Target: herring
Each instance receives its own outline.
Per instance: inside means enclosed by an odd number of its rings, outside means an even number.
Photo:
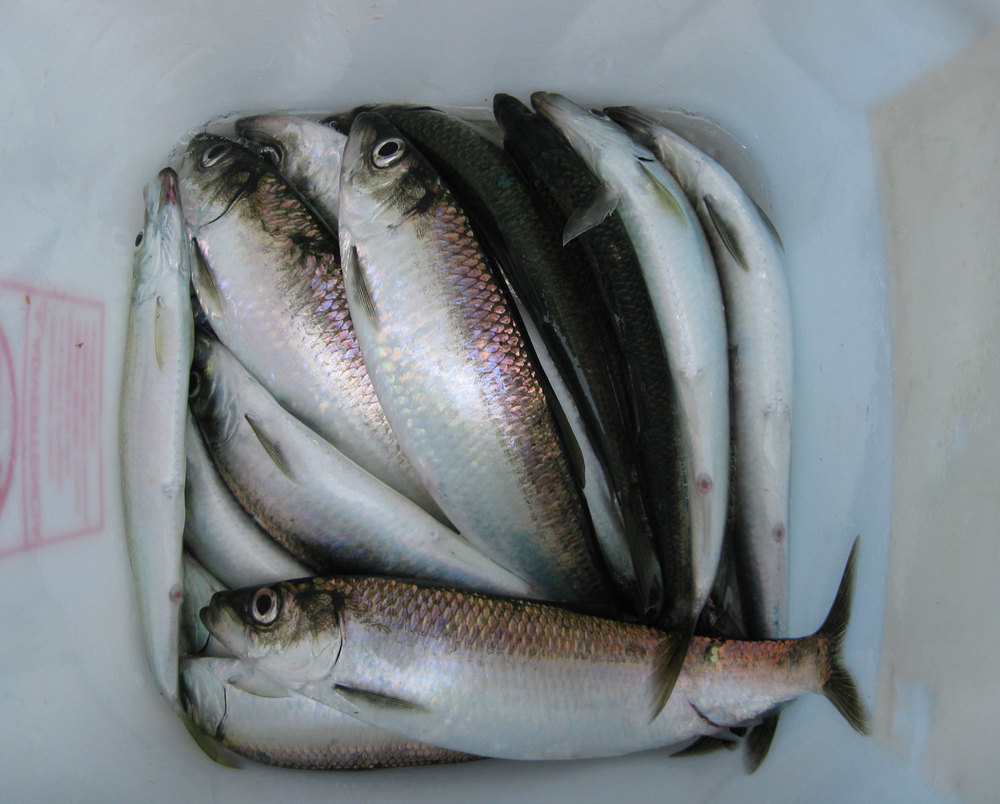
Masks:
[[[481,554],[464,539],[352,461],[282,408],[221,343],[200,333],[196,339],[191,376],[190,406],[212,459],[235,496],[263,527],[300,561],[319,572],[346,571],[384,573],[431,580],[508,595],[536,597],[534,588]]]
[[[542,590],[547,598],[597,607],[610,603],[611,594],[588,538],[588,523],[513,305],[493,274],[467,218],[437,172],[385,117],[365,112],[354,118],[344,153],[339,216],[342,253],[349,302],[362,352],[380,401],[404,451],[443,510],[465,539],[501,564]]]
[[[774,641],[745,641],[694,637],[672,694],[658,715],[655,710],[658,659],[682,636],[638,625],[579,614],[556,606],[428,587],[389,578],[355,577],[319,578],[217,594],[201,615],[210,632],[228,648],[276,682],[338,710],[413,739],[481,756],[531,760],[602,757],[679,744],[705,736],[728,735],[730,727],[745,725],[808,691],[825,695],[859,733],[868,733],[868,713],[840,655],[849,617],[857,549],[856,541],[828,617],[814,636]]]
[[[121,476],[125,536],[136,589],[147,654],[158,689],[170,703],[177,703],[178,620],[183,586],[181,566],[185,470],[184,434],[189,367],[193,348],[193,321],[190,297],[190,247],[179,201],[177,175],[169,167],[145,188],[145,222],[136,239],[132,293],[126,341],[119,427]]]
[[[185,517],[184,544],[204,567],[230,588],[308,576],[313,572],[292,555],[257,524],[234,496],[216,469],[194,421],[189,414],[185,437],[187,472],[185,491]]]
[[[677,183],[648,150],[634,143],[626,132],[604,115],[588,112],[556,93],[535,92],[530,100],[537,111],[555,125],[606,187],[632,241],[641,264],[667,353],[678,404],[681,434],[681,457],[684,467],[690,518],[689,565],[693,574],[688,586],[674,589],[674,620],[683,627],[692,628],[714,582],[725,529],[728,500],[730,452],[728,368],[725,319],[719,282],[701,226]],[[601,204],[590,223],[601,221],[610,204]],[[683,545],[675,545],[678,555],[685,556]]]
[[[357,464],[434,514],[439,513],[402,453],[378,403],[357,344],[345,296],[336,234],[315,215],[311,207],[273,166],[239,143],[204,133],[192,138],[180,167],[180,189],[197,247],[192,272],[193,285],[214,332],[281,404]]]
[[[434,747],[393,734],[290,691],[259,695],[246,690],[245,686],[253,687],[255,671],[252,665],[234,658],[184,657],[180,664],[181,699],[185,713],[194,726],[229,751],[255,761],[283,767],[319,770],[360,770],[469,761],[477,757]]]

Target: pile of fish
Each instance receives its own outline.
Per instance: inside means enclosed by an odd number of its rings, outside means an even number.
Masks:
[[[650,115],[625,106],[588,112],[555,93],[535,93],[530,108],[506,94],[494,98],[495,124],[476,123],[429,107],[376,104],[320,119],[279,114],[242,118],[226,136],[200,132],[146,190],[146,222],[136,244],[120,433],[126,533],[150,664],[158,686],[211,756],[230,762],[234,754],[287,767],[355,769],[460,761],[484,757],[539,759],[602,757],[659,747],[692,751],[745,744],[749,771],[767,755],[781,706],[807,691],[821,693],[863,734],[868,714],[839,653],[848,622],[855,550],[826,621],[812,637],[786,638],[786,568],[792,373],[790,307],[779,238],[764,213],[721,166]]]

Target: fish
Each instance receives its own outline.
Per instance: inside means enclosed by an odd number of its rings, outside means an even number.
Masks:
[[[774,225],[725,168],[712,158],[641,110],[616,106],[605,111],[653,153],[678,180],[698,214],[711,245],[723,292],[729,345],[732,410],[734,544],[744,620],[750,637],[772,639],[783,635],[787,621],[787,567],[793,372],[792,323],[790,295],[782,257],[783,247]],[[759,767],[768,750],[777,722],[766,722],[749,734],[746,766],[751,771]]]
[[[237,136],[257,147],[260,156],[270,163],[291,182],[333,231],[337,231],[337,216],[339,201],[339,183],[343,150],[346,136],[330,126],[298,116],[283,114],[266,114],[241,118],[234,123]]]
[[[506,152],[474,125],[433,108],[386,104],[369,108],[385,117],[421,152],[460,202],[487,255],[499,269],[498,281],[503,281],[526,310],[526,316],[542,337],[528,348],[545,348],[559,373],[540,376],[541,380],[566,386],[583,428],[572,430],[572,417],[559,411],[557,397],[547,394],[555,410],[557,431],[564,441],[587,446],[599,460],[601,467],[570,465],[592,511],[598,544],[613,575],[643,613],[659,606],[660,593],[647,524],[629,496],[629,481],[634,472],[627,447],[631,421],[620,403],[624,398],[626,356],[616,348],[611,319],[588,275],[569,258],[560,241],[560,233],[551,227]]]
[[[132,290],[126,338],[119,422],[119,450],[125,538],[136,590],[146,652],[157,688],[167,701],[177,705],[178,620],[183,586],[181,563],[184,510],[185,459],[184,436],[188,388],[188,373],[193,347],[193,320],[189,291],[191,253],[178,193],[178,176],[168,167],[144,188],[145,222],[135,241]]]
[[[199,301],[218,337],[283,406],[356,463],[433,514],[441,515],[402,453],[379,404],[359,350],[345,296],[336,235],[284,177],[251,150],[234,141],[202,133],[192,138],[179,167],[180,191],[196,246],[192,277]]]
[[[245,686],[253,686],[255,671],[252,665],[239,659],[189,656],[180,660],[181,701],[186,715],[194,726],[228,751],[255,761],[282,767],[318,770],[363,770],[472,761],[478,757],[438,748],[395,735],[293,692],[277,690],[262,696],[246,690]]]
[[[662,551],[661,557],[634,557],[633,565],[651,567],[651,574],[640,582],[660,591],[650,593],[651,598],[675,597],[688,587],[691,569],[681,560],[687,551],[681,543],[689,538],[686,498],[678,455],[679,439],[678,418],[667,358],[651,300],[632,244],[617,212],[612,209],[603,220],[568,240],[564,247],[572,251],[574,264],[591,276],[615,323],[613,333],[625,360],[628,385],[625,390],[633,422],[625,445],[635,458],[630,460],[621,498],[635,509],[629,519],[648,522],[653,531],[634,535],[628,540],[632,551],[648,552],[655,543]],[[494,115],[504,134],[504,145],[557,230],[564,232],[578,210],[593,208],[605,194],[604,187],[556,128],[511,95],[496,94],[493,105]]]
[[[712,257],[698,219],[679,186],[657,159],[604,114],[586,111],[559,94],[538,91],[530,97],[534,109],[556,126],[608,190],[639,258],[668,358],[680,421],[681,451],[690,517],[689,557],[681,559],[694,573],[689,585],[675,593],[673,619],[680,628],[692,629],[714,583],[725,530],[728,501],[730,446],[728,368],[726,329],[721,292]]]
[[[613,605],[613,595],[588,538],[588,522],[513,305],[496,278],[460,205],[434,169],[388,120],[371,112],[355,116],[344,152],[339,219],[345,283],[360,347],[382,406],[403,449],[445,514],[469,543],[543,591],[547,599],[570,601],[589,606]]]
[[[766,215],[719,163],[642,111],[628,107],[607,108],[607,113],[654,153],[680,183],[695,208],[712,245],[725,304],[730,360],[734,470],[733,474],[736,547],[744,597],[743,610],[751,637],[772,639],[784,635],[787,619],[787,566],[793,375],[792,320],[789,288],[783,262],[781,241]]]
[[[314,572],[276,542],[239,503],[215,468],[196,424],[189,413],[185,436],[186,456],[185,513],[184,545],[205,568],[229,588],[236,588],[279,580],[309,576]]]
[[[221,343],[200,332],[196,336],[191,375],[190,407],[212,460],[235,497],[280,544],[314,572],[348,571],[382,573],[431,580],[508,595],[535,597],[535,588],[490,560],[454,532],[342,454],[284,409]]]
[[[201,616],[208,630],[229,649],[265,675],[307,697],[401,735],[480,756],[529,760],[595,758],[669,746],[680,747],[702,736],[730,736],[730,728],[746,725],[805,693],[824,694],[858,733],[868,734],[869,714],[841,652],[849,620],[858,542],[854,544],[828,617],[815,634],[797,639],[746,641],[695,636],[690,642],[680,676],[662,711],[655,713],[657,659],[680,634],[579,613],[558,606],[427,587],[391,578],[355,577],[317,578],[216,594]]]

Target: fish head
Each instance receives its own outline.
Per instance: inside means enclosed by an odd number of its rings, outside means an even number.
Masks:
[[[224,675],[237,665],[237,659],[218,659],[211,657],[189,657],[181,657],[179,669],[179,692],[182,709],[197,727],[207,734],[220,738],[227,705]]]
[[[346,136],[335,129],[307,119],[290,115],[270,114],[241,118],[235,125],[237,134],[257,149],[259,156],[299,186],[313,185],[332,194],[339,182],[343,149],[346,142]]]
[[[392,229],[401,219],[424,211],[430,194],[428,185],[431,173],[427,163],[410,142],[385,117],[373,112],[362,112],[354,118],[344,149],[341,177],[340,220],[369,221],[377,230]]]
[[[144,188],[144,222],[135,239],[134,272],[135,281],[134,298],[137,303],[147,300],[154,292],[164,272],[189,271],[186,245],[182,242],[186,234],[178,190],[178,175],[170,168],[165,168]]]
[[[189,383],[189,406],[208,447],[215,447],[225,444],[238,429],[239,401],[236,380],[240,375],[239,367],[235,366],[235,358],[213,337],[199,330],[195,336]]]
[[[178,167],[180,193],[186,218],[190,226],[196,230],[217,220],[226,214],[240,198],[254,190],[263,175],[272,169],[271,165],[252,151],[239,143],[224,137],[203,133],[192,138]]]
[[[208,631],[236,656],[250,660],[264,673],[293,690],[329,677],[339,656],[343,638],[341,619],[345,598],[319,578],[217,593],[200,614]]]
[[[559,94],[550,92],[534,92],[531,97],[533,107],[560,130],[573,148],[580,154],[595,173],[601,173],[600,166],[610,155],[621,152],[611,148],[612,144],[626,144],[632,156],[655,162],[654,157],[645,147],[633,142],[627,133],[605,113],[599,110],[586,110]]]

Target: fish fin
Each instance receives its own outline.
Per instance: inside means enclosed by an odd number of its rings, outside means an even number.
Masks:
[[[652,678],[654,695],[650,719],[650,723],[660,714],[666,705],[678,679],[693,636],[693,625],[682,630],[665,634],[656,650]]]
[[[624,519],[624,532],[627,546],[635,574],[639,597],[638,603],[641,610],[636,613],[645,619],[655,618],[662,607],[664,596],[664,587],[661,567],[649,534],[648,522],[640,494],[634,490],[627,497],[626,504],[630,513]]]
[[[391,711],[401,713],[411,713],[426,712],[425,707],[412,702],[370,691],[338,685],[334,685],[334,691],[362,712],[366,709],[372,710]]]
[[[379,327],[378,317],[373,298],[364,275],[356,247],[352,245],[349,251],[346,269],[351,278],[350,282],[360,303],[368,322],[377,331]]]
[[[774,224],[757,202],[750,199],[762,219],[764,223],[775,239],[780,249],[784,252],[784,246],[781,238]]]
[[[731,739],[715,736],[701,736],[685,748],[670,755],[672,757],[678,757],[700,755],[710,753],[720,749],[725,749],[730,751],[734,750],[738,747],[739,742],[735,737]]]
[[[768,754],[777,728],[779,713],[775,712],[765,718],[750,730],[745,743],[745,750],[743,758],[744,773],[752,774],[759,768]]]
[[[682,220],[686,220],[686,216],[684,210],[684,206],[671,189],[665,186],[652,168],[645,162],[640,160],[639,163],[643,170],[652,181],[654,187],[667,210],[674,215]]]
[[[562,236],[562,242],[564,246],[577,237],[602,223],[617,208],[620,198],[607,184],[603,184],[590,202],[576,209],[568,218]]]
[[[240,757],[233,752],[225,748],[218,742],[199,728],[186,714],[182,714],[181,719],[191,736],[202,751],[212,760],[225,767],[232,769],[244,769],[247,763]]]
[[[165,306],[159,294],[155,301],[155,305],[153,325],[153,341],[155,357],[158,369],[163,370],[164,333],[161,321],[161,314]]]
[[[273,440],[264,433],[260,426],[249,413],[244,413],[244,418],[248,424],[264,450],[279,470],[290,479],[295,481],[296,479],[284,456],[279,443]]]
[[[747,262],[739,241],[737,231],[725,219],[712,196],[706,195],[702,199],[709,218],[714,229],[728,252],[744,270],[748,270]]]
[[[195,238],[191,238],[192,262],[192,281],[196,290],[200,304],[206,315],[210,320],[212,315],[221,315],[223,307],[222,294],[200,242]]]
[[[854,680],[842,662],[842,648],[849,620],[858,545],[856,538],[847,562],[841,582],[829,613],[816,635],[827,638],[829,645],[829,675],[821,691],[855,730],[864,735],[870,734],[869,714]]]

